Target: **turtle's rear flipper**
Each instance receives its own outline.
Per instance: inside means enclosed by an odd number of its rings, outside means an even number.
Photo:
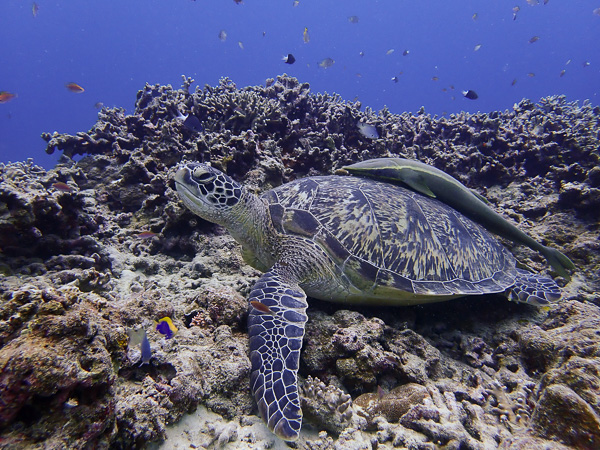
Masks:
[[[507,291],[509,300],[541,306],[544,306],[559,300],[561,296],[560,289],[553,279],[544,275],[534,274],[521,269],[515,269],[517,276],[515,280],[515,284]]]
[[[270,429],[281,439],[288,441],[297,439],[301,428],[302,416],[298,391],[297,374],[305,324],[307,320],[306,310],[307,306],[305,293],[296,285],[287,282],[280,266],[276,264],[270,271],[261,276],[251,292],[249,299],[251,306],[248,322],[252,370],[250,379],[252,391],[262,418]]]

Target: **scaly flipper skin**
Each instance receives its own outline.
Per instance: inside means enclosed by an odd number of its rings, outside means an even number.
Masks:
[[[298,438],[302,420],[302,413],[298,391],[297,374],[305,324],[307,320],[306,310],[307,306],[306,296],[296,283],[288,281],[282,266],[276,264],[270,271],[264,274],[254,286],[249,299],[251,306],[248,322],[250,342],[250,358],[252,366],[251,379],[251,388],[261,416],[271,430],[283,440],[290,441]]]
[[[538,306],[546,306],[559,300],[561,296],[560,291],[554,280],[547,276],[536,274],[519,269],[515,269],[517,273],[517,277],[514,285],[509,290],[509,300],[514,300],[518,302],[532,304]]]

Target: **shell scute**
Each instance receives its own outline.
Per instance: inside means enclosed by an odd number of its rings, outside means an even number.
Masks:
[[[284,233],[283,222],[283,217],[285,210],[281,205],[277,203],[269,204],[269,211],[272,222],[276,230],[280,233]],[[274,199],[276,200],[276,196]]]
[[[329,232],[323,228],[314,237],[315,242],[321,245],[335,262],[337,264],[341,267],[350,255],[350,252]]]
[[[400,290],[406,292],[412,292],[413,288],[411,280],[405,277],[390,271],[383,269],[379,271],[377,278],[377,285],[383,287],[388,287],[394,289]]]
[[[358,256],[376,266],[381,267],[383,263],[382,245],[380,233],[372,206],[367,196],[360,190],[359,186],[353,187],[337,183],[320,183],[319,192],[312,203],[311,211],[320,223],[352,254]]]
[[[289,209],[283,214],[282,221],[283,228],[286,233],[295,233],[303,236],[312,238],[317,232],[321,226],[320,222],[309,212],[305,210]]]
[[[358,258],[354,256],[350,256],[344,266],[344,273],[356,287],[364,291],[369,291],[373,289],[377,279],[379,268],[362,259]]]

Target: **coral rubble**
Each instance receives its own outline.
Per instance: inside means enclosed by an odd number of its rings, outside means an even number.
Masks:
[[[182,89],[148,84],[139,92],[134,113],[103,107],[92,130],[75,134],[44,133],[48,152],[63,152],[56,169],[45,170],[28,161],[0,166],[0,448],[138,448],[172,437],[173,426],[193,410],[202,411],[191,445],[208,447],[274,448],[279,444],[261,428],[249,390],[245,298],[259,273],[244,263],[238,245],[223,230],[192,215],[178,201],[171,178],[181,160],[208,160],[258,193],[305,175],[334,173],[348,163],[384,155],[415,158],[438,167],[487,197],[495,208],[536,239],[563,250],[579,268],[571,281],[561,280],[565,300],[549,309],[537,309],[492,296],[457,300],[441,304],[401,308],[358,307],[351,311],[337,305],[311,300],[300,369],[302,404],[307,418],[299,445],[305,448],[503,448],[597,448],[600,444],[600,294],[600,170],[600,108],[550,96],[536,104],[524,99],[509,111],[432,117],[424,112],[393,114],[386,109],[376,112],[335,95],[311,94],[309,86],[283,74],[261,86],[239,88],[229,79],[191,91],[193,80],[184,77]],[[149,364],[140,364],[140,348],[128,344],[128,329],[145,329],[153,352]],[[521,262],[536,270],[549,271],[541,255],[517,246],[512,250]],[[169,316],[180,331],[169,340],[155,330],[155,321]],[[358,131],[359,121],[376,126],[379,138],[367,138]],[[204,129],[188,129],[181,119],[194,114]]]

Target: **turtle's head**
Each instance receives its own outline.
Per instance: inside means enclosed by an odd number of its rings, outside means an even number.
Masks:
[[[179,167],[174,179],[177,191],[184,204],[193,212],[206,220],[223,225],[227,222],[228,213],[241,199],[243,191],[242,186],[224,173],[208,165],[200,163],[183,163]]]

